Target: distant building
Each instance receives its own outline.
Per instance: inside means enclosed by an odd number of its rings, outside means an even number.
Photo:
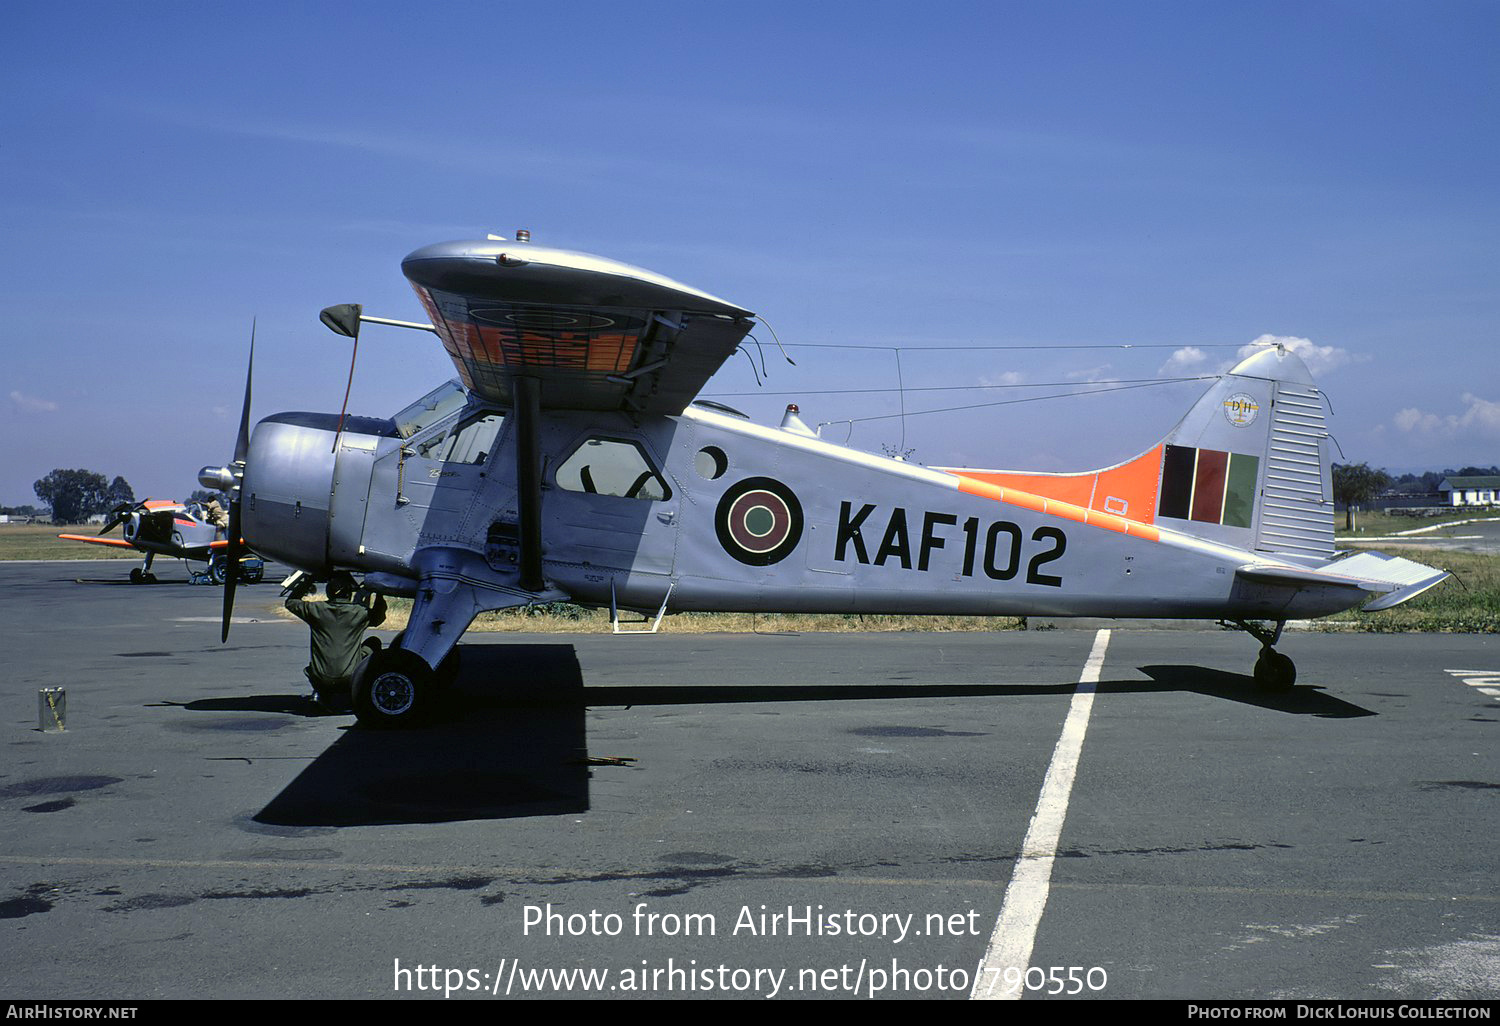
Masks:
[[[1479,506],[1492,506],[1500,503],[1500,476],[1447,477],[1438,484],[1438,492],[1447,496],[1449,505],[1456,507]]]

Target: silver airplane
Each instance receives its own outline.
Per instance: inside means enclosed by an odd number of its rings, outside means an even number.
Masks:
[[[149,499],[135,503],[122,503],[116,506],[98,535],[58,534],[61,539],[135,550],[144,554],[143,566],[132,568],[129,579],[136,584],[157,582],[151,566],[157,556],[181,559],[186,563],[204,563],[203,571],[189,570],[192,583],[224,583],[228,575],[226,522],[215,522],[223,511],[210,509],[204,503]],[[264,565],[260,558],[242,549],[235,556],[240,568],[237,578],[253,584],[263,577]],[[117,526],[122,526],[121,538],[103,537]]]
[[[768,426],[694,397],[753,327],[749,310],[648,271],[591,255],[536,245],[519,232],[517,238],[443,243],[411,252],[401,266],[431,320],[426,325],[368,317],[355,305],[329,307],[321,317],[331,329],[357,339],[361,322],[405,325],[436,333],[459,374],[388,419],[286,412],[263,419],[249,438],[249,383],[232,465],[202,469],[200,481],[232,493],[230,538],[323,580],[338,567],[363,573],[367,588],[415,599],[405,633],[359,667],[351,696],[361,724],[400,725],[426,718],[450,674],[456,644],[478,612],[560,600],[602,608],[662,615],[670,610],[1202,618],[1242,629],[1262,643],[1253,676],[1266,687],[1291,687],[1296,668],[1275,646],[1287,621],[1346,610],[1391,608],[1442,581],[1447,573],[1397,556],[1337,553],[1324,399],[1301,360],[1287,348],[1265,347],[1216,380],[1162,441],[1124,464],[1086,473],[1044,474],[920,466],[823,441],[790,408],[779,426]],[[225,637],[234,595],[232,575],[223,596]]]

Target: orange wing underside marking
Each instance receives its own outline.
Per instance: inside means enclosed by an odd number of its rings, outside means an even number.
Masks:
[[[631,330],[568,330],[559,328],[527,330],[521,327],[484,324],[447,317],[427,289],[414,284],[413,288],[426,310],[441,341],[463,376],[474,367],[525,369],[547,368],[608,374],[617,374],[627,370],[635,355],[640,336]]]
[[[1127,463],[1101,471],[1067,475],[961,471],[949,471],[958,477],[960,491],[1156,542],[1160,532],[1154,525],[1163,449],[1159,446]]]

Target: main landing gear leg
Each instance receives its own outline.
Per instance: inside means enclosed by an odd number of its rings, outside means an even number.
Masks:
[[[459,550],[445,556],[442,550],[428,550],[427,562],[440,564],[422,576],[406,627],[391,647],[374,651],[355,671],[351,687],[353,709],[362,727],[401,727],[424,724],[435,714],[442,692],[457,676],[456,644],[477,613],[487,607],[476,587],[465,580],[465,561],[480,558]]]
[[[1296,679],[1296,670],[1293,661],[1285,655],[1275,651],[1273,646],[1278,642],[1285,625],[1285,621],[1275,621],[1275,630],[1243,620],[1221,621],[1224,625],[1244,631],[1262,643],[1262,647],[1253,671],[1256,682],[1265,689],[1284,690],[1293,686]]]
[[[130,574],[130,581],[135,584],[148,583],[156,583],[157,579],[151,572],[151,567],[155,557],[155,552],[147,552],[145,557],[144,566],[139,568],[133,568]]]

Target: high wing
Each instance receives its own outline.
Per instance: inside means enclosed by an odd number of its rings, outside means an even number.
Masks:
[[[129,542],[122,539],[64,533],[57,535],[60,539],[107,546],[133,549],[137,548]]]
[[[587,254],[505,240],[440,242],[407,255],[402,266],[467,389],[500,406],[513,406],[512,381],[518,375],[538,380],[542,409],[616,411],[637,415],[681,413],[747,334],[754,314],[719,298],[641,268]]]

